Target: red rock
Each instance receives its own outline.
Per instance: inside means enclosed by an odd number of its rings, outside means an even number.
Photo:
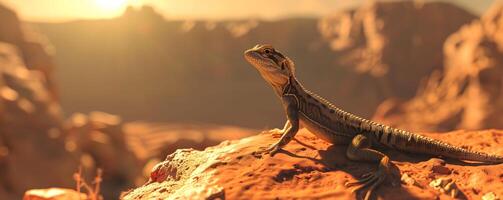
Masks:
[[[228,199],[284,199],[293,198],[304,199],[308,198],[327,199],[354,199],[351,189],[344,186],[344,182],[351,181],[365,173],[375,169],[375,164],[349,161],[345,156],[345,146],[332,146],[310,134],[302,129],[296,137],[301,143],[294,140],[286,146],[285,151],[273,157],[257,153],[278,140],[268,134],[262,134],[238,140],[224,142],[219,145],[207,148],[203,152],[191,149],[179,150],[169,156],[154,168],[151,175],[153,180],[144,185],[126,193],[123,199],[192,198],[198,199],[224,197]],[[417,156],[395,151],[387,151],[391,158],[397,165],[399,170],[415,178],[415,184],[408,186],[394,187],[388,183],[383,185],[375,192],[381,199],[409,199],[413,198],[426,199],[450,199],[453,192],[441,193],[427,185],[435,178],[427,176],[431,171],[419,167],[424,156]],[[498,176],[503,165],[469,165],[445,163],[444,167],[458,171],[447,176],[455,181],[460,194],[473,199],[479,199],[488,192],[493,192],[499,196],[503,195],[503,183]],[[465,144],[475,150],[480,150],[490,153],[503,154],[502,141],[490,140],[493,134],[503,135],[503,131],[494,130],[468,132],[430,133],[424,135],[447,141],[456,145]],[[477,180],[477,185],[483,185],[480,192],[475,193],[469,185],[468,177],[472,174],[486,172],[494,179],[482,178]],[[444,165],[440,159],[432,159],[426,163],[437,163],[440,167]],[[487,146],[473,146],[482,141],[489,141]],[[471,142],[465,142],[469,137]]]
[[[446,175],[451,173],[451,170],[448,168],[444,166],[441,166],[435,165],[433,166],[432,167],[432,172],[440,174],[446,174]]]
[[[468,129],[473,130],[487,128],[503,128],[503,96],[501,92],[503,81],[503,54],[501,50],[503,46],[503,37],[500,30],[503,26],[503,22],[501,18],[503,11],[503,4],[497,3],[478,20],[464,26],[459,30],[448,37],[444,45],[444,71],[433,73],[423,85],[419,88],[416,96],[409,100],[402,102],[391,99],[381,105],[375,115],[374,119],[391,125],[412,130],[431,131],[442,130]]]
[[[407,99],[413,97],[420,81],[436,70],[441,69],[444,58],[442,51],[442,46],[446,38],[465,24],[477,17],[462,9],[447,3],[435,2],[424,3],[412,1],[392,1],[390,2],[376,2],[350,10],[337,12],[331,16],[323,18],[319,23],[320,31],[325,40],[330,44],[334,52],[334,61],[337,65],[356,71],[358,75],[342,75],[344,88],[340,90],[355,91],[361,96],[344,99],[340,99],[353,94],[342,94],[336,90],[339,105],[351,105],[345,101],[355,102],[361,99],[360,108],[347,107],[358,114],[362,106],[371,106],[374,110],[384,99],[391,98]]]
[[[430,176],[430,177],[434,177],[434,174],[439,174],[443,174],[446,175],[451,173],[451,169],[445,166],[446,164],[444,160],[436,158],[433,158],[429,160],[425,163],[426,167],[424,168],[432,173]]]

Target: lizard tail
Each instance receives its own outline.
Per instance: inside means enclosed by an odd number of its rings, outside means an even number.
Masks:
[[[394,147],[405,151],[437,155],[455,159],[473,161],[491,163],[503,163],[503,156],[474,151],[456,146],[447,143],[442,141],[430,138],[420,135],[400,130],[398,134],[393,134],[395,137],[392,143]]]

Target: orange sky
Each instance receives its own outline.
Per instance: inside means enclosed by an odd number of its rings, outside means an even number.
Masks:
[[[119,16],[128,4],[137,5],[141,5],[145,4],[152,5],[162,14],[168,18],[215,19],[243,18],[250,17],[258,17],[268,19],[272,19],[290,16],[315,16],[324,15],[337,10],[355,6],[369,0],[0,0],[0,3],[4,3],[18,12],[22,19],[30,21],[64,21],[76,19],[103,18],[109,18]],[[493,2],[493,0],[442,0],[454,3],[478,14],[486,10]]]

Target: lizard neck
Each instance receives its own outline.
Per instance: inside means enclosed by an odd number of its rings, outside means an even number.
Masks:
[[[287,84],[284,85],[281,89],[282,90],[277,91],[279,96],[289,95],[293,95],[297,96],[299,93],[300,92],[304,91],[304,89],[302,86],[294,76],[293,75],[289,77]]]

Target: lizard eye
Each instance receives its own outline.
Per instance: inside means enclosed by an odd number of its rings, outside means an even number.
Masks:
[[[271,53],[271,50],[270,49],[266,49],[263,51],[267,54]]]

